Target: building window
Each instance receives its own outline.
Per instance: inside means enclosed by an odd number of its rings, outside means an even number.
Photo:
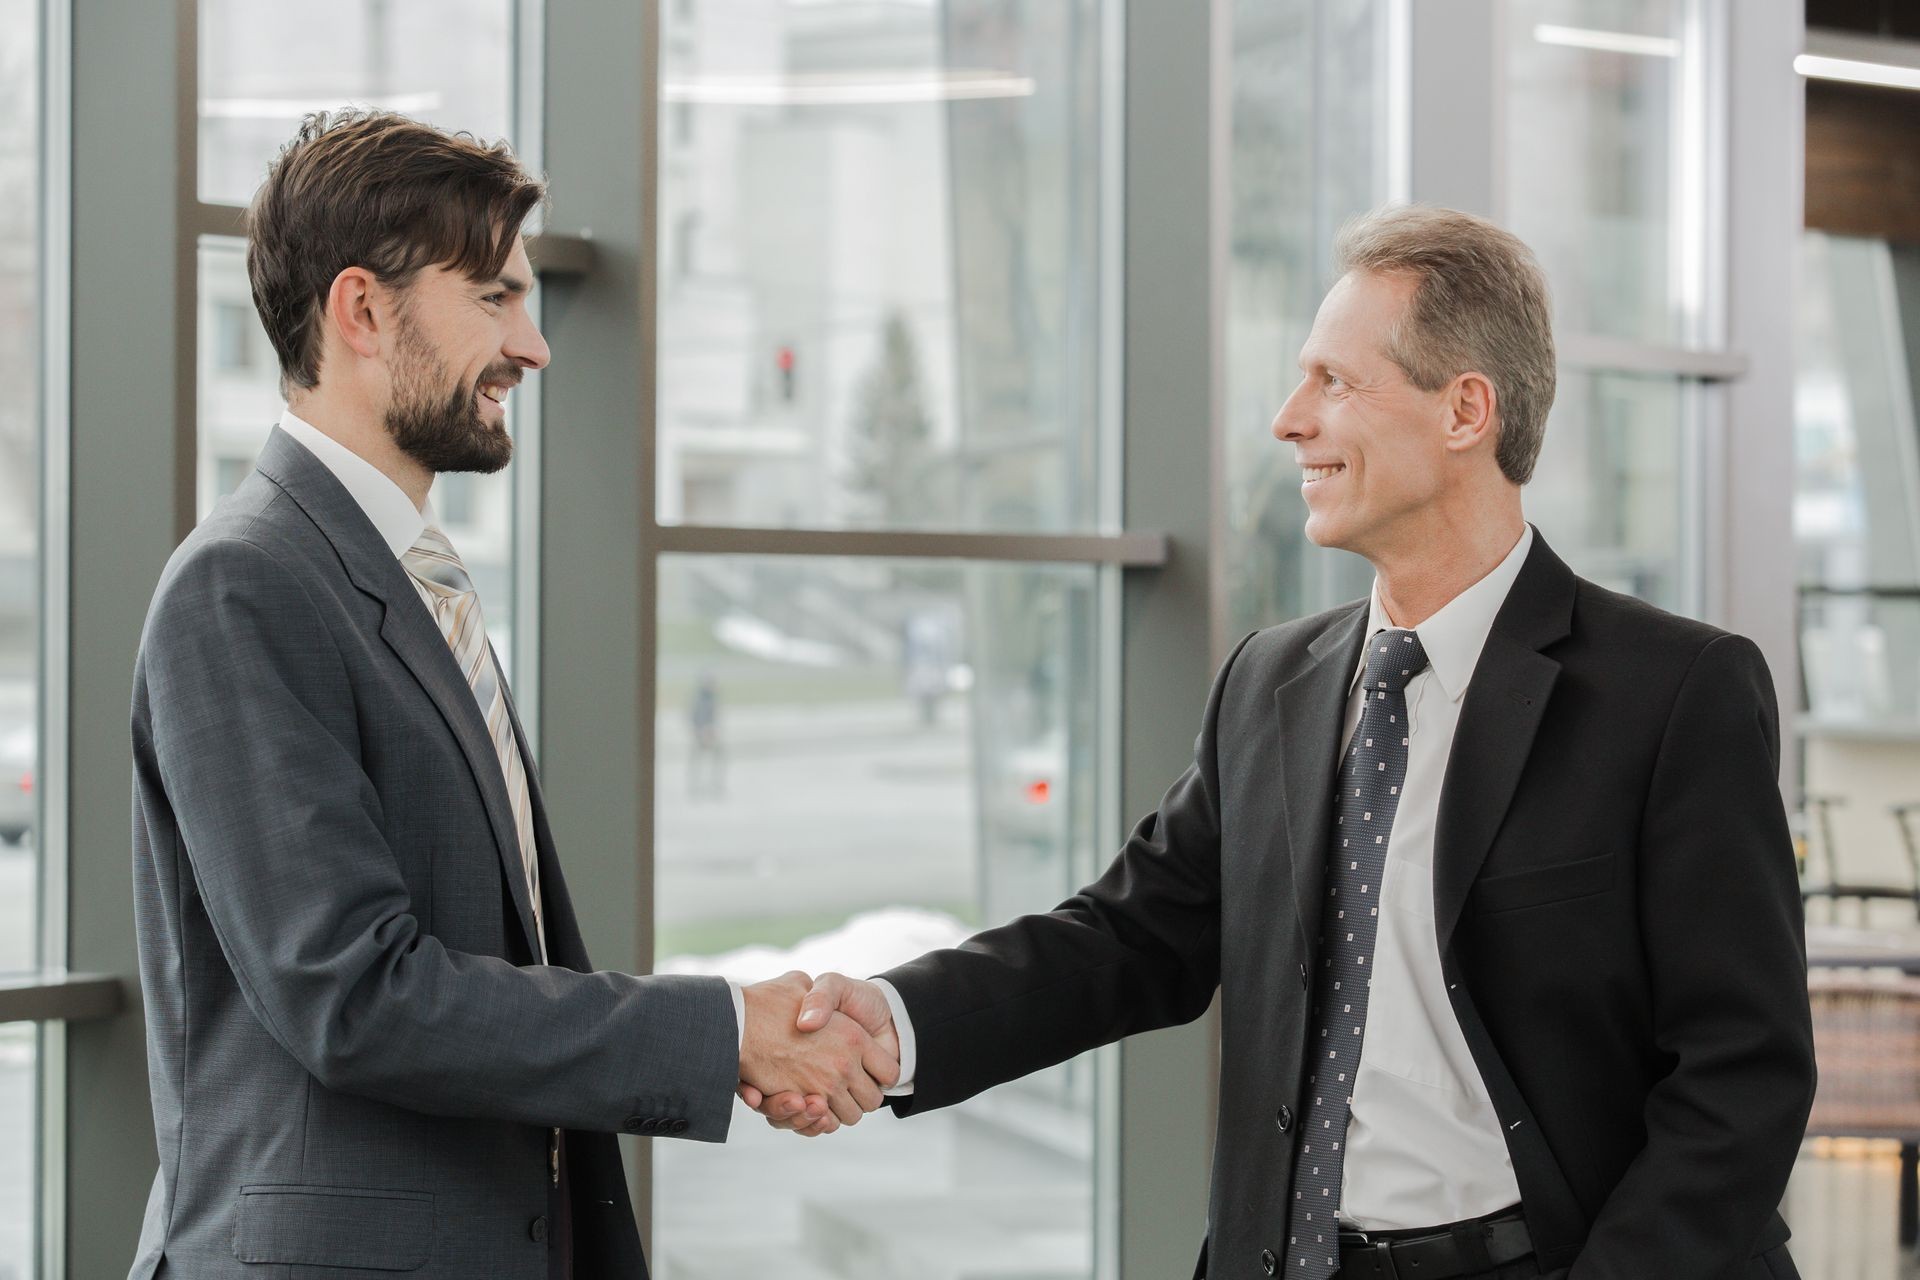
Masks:
[[[790,967],[870,973],[1026,911],[1050,909],[1108,862],[1110,697],[1101,673],[1118,574],[1095,564],[1046,565],[968,556],[969,534],[1108,533],[1118,440],[1102,344],[1117,291],[1107,279],[1108,121],[1117,117],[1117,68],[1108,65],[1110,6],[1087,0],[1004,9],[956,5],[774,6],[747,0],[686,0],[684,20],[752,39],[662,45],[661,224],[656,433],[659,520],[775,542],[792,529],[867,529],[880,535],[865,557],[657,552],[654,860],[657,969],[757,979]],[[1026,1271],[1093,1278],[1109,1244],[1099,1216],[1113,1136],[1095,1099],[1113,1056],[1092,1053],[907,1125],[866,1124],[830,1144],[801,1143],[740,1114],[726,1150],[654,1144],[654,1266],[664,1280],[749,1274],[774,1259],[818,1279]],[[885,535],[921,529],[959,535],[959,554],[939,561],[890,558]],[[886,1212],[842,1215],[838,1206],[884,1200]]]
[[[258,322],[250,305],[220,301],[213,306],[215,320],[213,338],[215,364],[219,371],[229,373],[246,371],[252,364],[252,342]]]
[[[1622,371],[1581,354],[1598,344],[1640,343],[1669,355],[1714,341],[1715,285],[1706,268],[1708,246],[1724,223],[1712,201],[1708,155],[1717,145],[1707,104],[1709,33],[1724,16],[1715,0],[1513,0],[1508,14],[1506,222],[1536,253],[1550,281],[1562,370],[1536,478],[1524,492],[1527,515],[1578,573],[1681,613],[1702,609],[1701,482],[1693,464],[1715,394],[1693,378]]]
[[[42,485],[48,449],[57,447],[49,406],[54,387],[44,379],[53,291],[67,288],[63,273],[47,269],[45,206],[48,159],[43,147],[48,79],[42,57],[45,15],[38,0],[0,0],[0,974],[40,969],[47,957],[41,925],[44,879],[50,872],[44,838],[45,718],[64,713],[56,701],[43,706],[45,608]],[[40,1031],[33,1023],[0,1024],[0,1276],[33,1276],[41,1268],[40,1187],[48,1172],[43,1165],[42,1125],[60,1124],[59,1112],[42,1108],[38,1076]]]
[[[812,528],[907,526],[981,532],[1097,532],[1103,460],[1099,371],[1102,172],[1100,31],[1105,7],[1086,0],[1022,10],[1018,20],[986,7],[930,5],[765,6],[751,0],[700,0],[701,25],[755,33],[751,40],[663,46],[661,148],[675,158],[661,173],[662,253],[682,274],[659,295],[659,518],[677,523],[677,475],[721,447],[731,461],[741,502],[727,523],[766,527],[788,511]],[[894,453],[920,491],[909,512],[877,502],[856,455],[870,447]],[[805,394],[754,395],[777,345],[806,354]],[[902,360],[914,366],[911,386],[898,381]]]

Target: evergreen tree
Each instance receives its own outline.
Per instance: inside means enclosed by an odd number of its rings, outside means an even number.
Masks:
[[[953,516],[951,487],[940,483],[939,461],[932,438],[932,421],[925,404],[914,336],[903,315],[894,311],[883,320],[879,356],[857,390],[849,442],[848,488],[859,497],[863,522],[894,527],[936,527],[950,524]]]

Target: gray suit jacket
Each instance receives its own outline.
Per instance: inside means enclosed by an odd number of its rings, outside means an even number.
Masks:
[[[399,1271],[437,1280],[547,1276],[548,1129],[566,1128],[577,1275],[643,1277],[647,1273],[612,1131],[724,1140],[737,1076],[736,1017],[724,982],[591,971],[553,846],[538,780],[529,769],[551,965],[534,964],[533,922],[505,785],[474,696],[402,568],[353,499],[317,459],[276,429],[251,476],[175,552],[155,593],[141,642],[132,704],[136,916],[159,1162],[132,1276],[381,1278]]]

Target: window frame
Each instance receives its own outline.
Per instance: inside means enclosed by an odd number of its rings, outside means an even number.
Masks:
[[[1150,804],[1184,762],[1161,741],[1131,752],[1125,744],[1167,736],[1144,729],[1152,720],[1135,686],[1168,693],[1182,723],[1196,718],[1211,670],[1214,610],[1188,608],[1194,589],[1207,596],[1212,465],[1208,450],[1178,449],[1150,463],[1122,424],[1134,420],[1141,383],[1128,380],[1123,347],[1144,339],[1158,349],[1173,341],[1179,323],[1155,315],[1141,323],[1121,304],[1123,273],[1133,261],[1152,259],[1183,277],[1168,297],[1184,296],[1203,314],[1212,291],[1208,221],[1192,223],[1191,173],[1156,190],[1132,176],[1160,147],[1201,172],[1204,191],[1215,187],[1209,151],[1190,142],[1213,134],[1212,30],[1180,25],[1121,0],[1100,4],[1100,254],[1096,275],[1100,352],[1097,380],[1099,455],[1094,533],[963,532],[708,525],[660,521],[658,363],[659,289],[678,259],[661,235],[660,164],[673,108],[660,98],[661,4],[654,0],[644,17],[645,63],[637,144],[642,155],[639,454],[639,647],[645,669],[639,678],[640,862],[644,881],[653,867],[658,581],[662,556],[733,555],[1089,565],[1100,572],[1101,739],[1095,746],[1101,849],[1117,849],[1122,814]],[[1147,1080],[1209,1060],[1211,1031],[1204,1025],[1099,1052],[1094,1191],[1095,1276],[1168,1274],[1191,1266],[1196,1241],[1156,1225],[1179,1221],[1182,1202],[1203,1220],[1207,1123],[1197,1145],[1189,1134],[1152,1143],[1140,1134]],[[1173,249],[1125,243],[1123,227],[1142,212],[1157,222],[1176,210],[1200,236]],[[1182,523],[1199,547],[1188,568],[1173,573],[1170,535],[1151,502],[1131,500],[1149,489],[1182,508]],[[1180,603],[1157,617],[1150,634],[1120,644],[1129,619],[1170,583],[1179,584]],[[1187,147],[1146,142],[1144,127],[1127,137],[1123,122],[1139,121],[1148,95],[1163,131],[1187,130]],[[1209,359],[1203,354],[1161,389],[1209,400]],[[635,1202],[644,1229],[652,1220],[651,1146],[636,1154]],[[641,972],[654,963],[651,893],[646,893],[634,945]],[[1117,1198],[1122,1185],[1156,1212],[1121,1214]],[[1127,767],[1148,759],[1151,783],[1126,775]],[[1175,108],[1164,96],[1182,84],[1193,93]],[[1153,480],[1128,484],[1135,472],[1151,472]],[[1151,675],[1144,663],[1149,654],[1160,657]],[[1074,868],[1090,880],[1101,867]]]

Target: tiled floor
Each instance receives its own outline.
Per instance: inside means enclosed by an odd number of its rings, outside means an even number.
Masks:
[[[1790,1248],[1804,1280],[1920,1280],[1920,1261],[1897,1246],[1898,1146],[1892,1143],[1816,1140],[1806,1144],[1791,1181],[1783,1211],[1794,1234]]]

